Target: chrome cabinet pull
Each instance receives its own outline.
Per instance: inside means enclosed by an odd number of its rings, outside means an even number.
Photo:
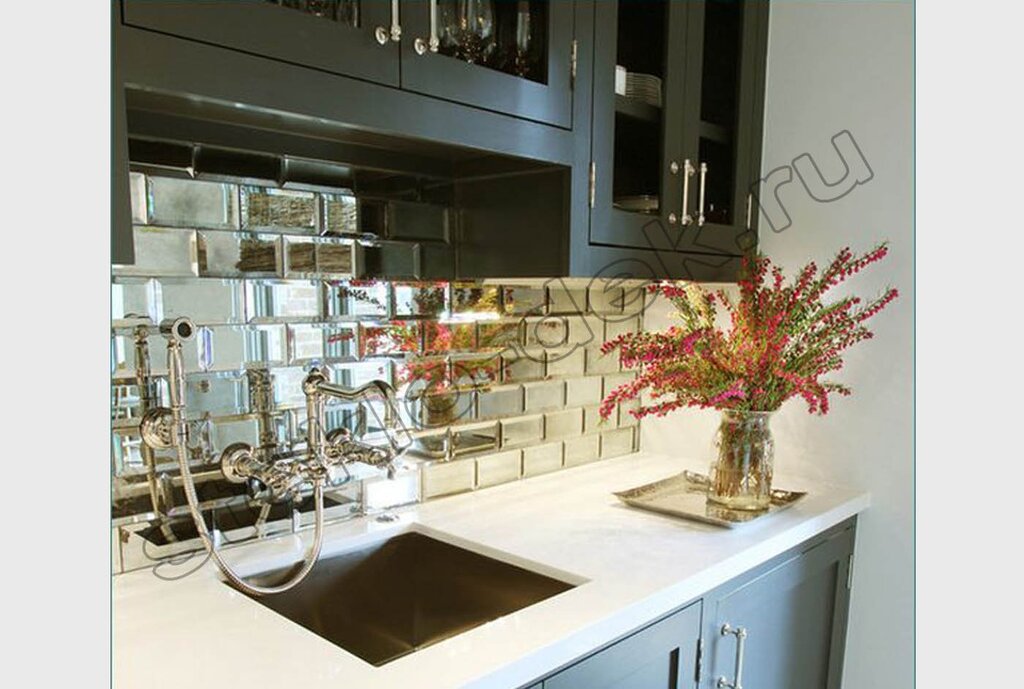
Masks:
[[[705,223],[705,216],[704,212],[705,204],[705,196],[706,178],[708,167],[705,162],[700,162],[700,177],[698,218],[697,220],[698,226],[703,226]]]
[[[399,18],[399,10],[400,0],[391,0],[391,25],[389,30],[382,26],[375,27],[375,38],[380,45],[386,45],[389,39],[394,42],[399,42],[401,37],[401,28]]]
[[[747,637],[747,630],[743,627],[737,627],[733,628],[730,624],[726,623],[721,628],[721,636],[735,635],[736,639],[736,650],[734,680],[733,683],[729,683],[725,676],[720,676],[717,681],[716,686],[719,689],[742,689],[742,675],[743,669],[745,641]]]
[[[437,0],[430,0],[430,34],[428,39],[416,38],[414,42],[414,49],[418,55],[423,55],[427,52],[437,53],[439,49],[438,24],[438,15]]]
[[[695,174],[695,169],[689,159],[685,159],[683,167],[683,189],[682,212],[682,225],[687,226],[693,222],[693,218],[688,209],[689,185],[689,178]]]

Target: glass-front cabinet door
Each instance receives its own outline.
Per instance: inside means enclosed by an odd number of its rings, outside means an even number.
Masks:
[[[126,25],[148,29],[292,63],[394,86],[399,84],[399,47],[398,0],[239,0],[227,1],[122,0],[123,20]]]
[[[624,0],[620,2],[600,0],[595,3],[593,136],[590,176],[591,243],[636,248],[672,248],[680,239],[684,184],[693,191],[693,177],[684,170],[682,114],[684,110],[688,3],[666,0]]]
[[[756,240],[755,184],[759,176],[768,8],[766,0],[708,0],[703,2],[689,2],[688,35],[691,48],[687,77],[687,98],[684,118],[686,156],[696,168],[695,183],[686,212],[691,230],[685,234],[684,250],[739,255],[754,247]]]
[[[755,215],[750,196],[760,163],[767,14],[766,0],[716,0],[679,2],[672,0],[625,0],[616,3],[598,0],[595,5],[595,41],[590,243],[635,248],[736,256],[756,243]]]
[[[567,0],[401,0],[402,48],[401,88],[490,110],[567,128],[572,127],[572,110],[574,55],[574,3]]]

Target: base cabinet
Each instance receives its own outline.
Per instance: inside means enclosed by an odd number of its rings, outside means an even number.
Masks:
[[[840,687],[849,593],[848,585],[854,534],[851,527],[781,563],[705,598],[704,643],[708,661],[700,686],[705,689],[742,686],[751,689],[836,689]]]
[[[533,689],[804,689],[840,689],[848,612],[850,574],[855,536],[855,520],[851,520],[734,579],[683,608],[528,688]]]
[[[697,653],[700,636],[701,602],[697,601],[685,608],[557,674],[543,682],[543,689],[680,689],[695,687]]]

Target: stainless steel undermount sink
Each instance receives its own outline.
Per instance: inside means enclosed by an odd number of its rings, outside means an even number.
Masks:
[[[377,667],[408,654],[571,589],[574,585],[453,545],[418,532],[407,532],[369,546],[320,560],[303,582],[289,592],[253,599]],[[270,582],[281,578],[282,569],[252,579]]]

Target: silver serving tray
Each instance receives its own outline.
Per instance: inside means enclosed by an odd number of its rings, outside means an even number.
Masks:
[[[708,476],[690,471],[685,471],[678,475],[613,494],[628,505],[642,509],[675,516],[724,527],[732,528],[778,512],[792,505],[805,496],[806,492],[789,491],[776,489],[771,491],[771,505],[763,511],[752,511],[732,510],[708,501],[706,495],[709,484]]]

